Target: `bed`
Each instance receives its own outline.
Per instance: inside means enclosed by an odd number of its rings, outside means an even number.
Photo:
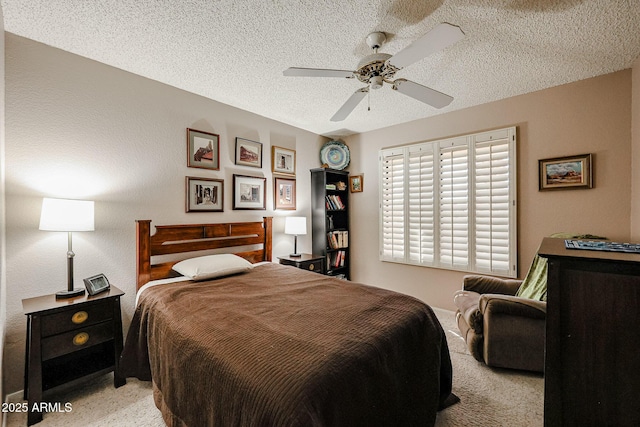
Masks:
[[[452,370],[444,331],[429,306],[412,297],[271,262],[271,217],[258,222],[157,226],[155,234],[151,235],[151,220],[137,221],[137,285],[140,290],[136,308],[127,336],[120,366],[122,375],[152,382],[155,402],[168,426],[427,426],[434,425],[437,411],[456,399],[451,392]],[[172,277],[183,263],[200,263],[202,259],[219,259],[215,256],[198,257],[192,252],[222,248],[252,263],[241,272],[196,281]],[[194,257],[186,261],[154,261],[161,255],[184,253]]]

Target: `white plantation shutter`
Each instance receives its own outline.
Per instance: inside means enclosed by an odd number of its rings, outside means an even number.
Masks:
[[[389,261],[403,261],[405,256],[404,233],[405,220],[404,213],[405,178],[404,180],[404,158],[402,150],[390,150],[384,158],[381,158],[380,167],[381,186],[380,187],[382,204],[381,215],[381,259]]]
[[[515,259],[511,259],[511,248],[515,248],[515,210],[510,208],[515,201],[515,179],[512,183],[511,175],[515,175],[515,151],[512,147],[510,133],[506,131],[477,135],[474,139],[475,144],[475,262],[477,271],[508,275],[511,270],[515,270]]]
[[[469,166],[468,157],[469,151],[465,139],[440,144],[440,184],[439,188],[440,204],[440,266],[466,270],[469,266],[469,181]]]
[[[410,189],[407,193],[408,201],[408,230],[409,262],[416,264],[432,263],[435,259],[434,222],[435,214],[434,199],[435,195],[434,180],[434,151],[432,146],[423,146],[408,147],[408,173],[407,182]]]
[[[489,273],[516,278],[516,208],[515,127],[438,141],[380,150],[380,260],[475,272]]]

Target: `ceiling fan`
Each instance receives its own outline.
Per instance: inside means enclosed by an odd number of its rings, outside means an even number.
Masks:
[[[407,66],[455,43],[463,38],[464,34],[459,27],[446,23],[442,23],[399,52],[394,55],[383,53],[378,53],[378,50],[386,40],[386,35],[382,32],[373,32],[366,37],[366,41],[374,53],[365,57],[359,62],[355,71],[326,69],[300,68],[292,67],[283,71],[283,76],[310,77],[329,77],[356,78],[367,86],[357,90],[341,107],[330,120],[335,121],[342,121],[349,115],[368,93],[370,89],[380,89],[385,82],[392,85],[392,89],[436,108],[443,108],[451,103],[453,97],[414,82],[401,78],[393,80],[395,73]]]

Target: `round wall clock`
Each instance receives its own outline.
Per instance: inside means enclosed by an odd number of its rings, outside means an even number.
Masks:
[[[331,169],[341,170],[348,166],[350,161],[350,157],[349,148],[342,141],[329,141],[323,145],[320,151],[320,159],[322,164],[327,164]]]

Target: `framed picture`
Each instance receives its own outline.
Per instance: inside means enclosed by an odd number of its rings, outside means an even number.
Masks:
[[[295,157],[296,153],[295,150],[286,149],[281,147],[273,146],[272,149],[272,170],[274,173],[278,173],[291,175],[295,175]]]
[[[186,212],[223,212],[224,188],[224,182],[220,179],[215,179],[191,177],[186,177]]]
[[[358,192],[362,192],[363,190],[363,175],[353,175],[349,177],[350,187],[350,191],[353,193]]]
[[[295,179],[283,178],[276,177],[274,184],[274,203],[275,209],[290,210],[296,210],[296,183]]]
[[[583,154],[574,156],[553,158],[539,160],[539,190],[574,189],[593,187],[592,172],[592,154]]]
[[[234,193],[233,198],[233,209],[239,210],[242,209],[247,209],[266,210],[266,178],[240,175],[233,174]]]
[[[249,140],[242,138],[236,137],[235,165],[241,165],[262,168],[262,143]]]
[[[190,167],[216,170],[220,170],[219,151],[219,135],[187,128],[187,166]]]
[[[83,280],[88,293],[88,294],[92,296],[110,289],[110,284],[108,280],[104,274],[100,274],[84,279]]]

